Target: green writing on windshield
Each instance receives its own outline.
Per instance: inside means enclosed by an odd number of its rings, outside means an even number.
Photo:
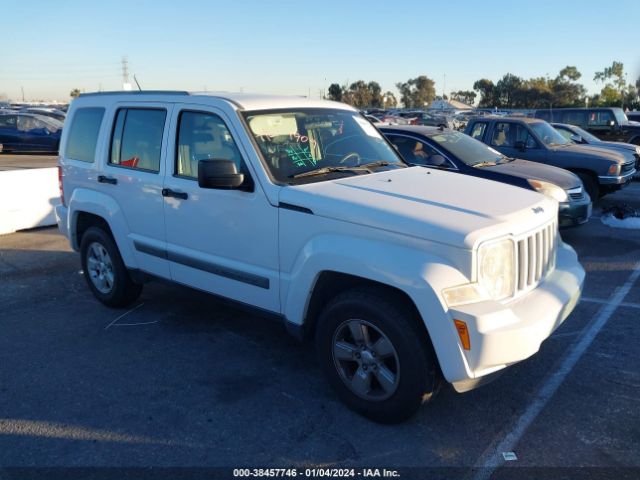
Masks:
[[[288,156],[296,167],[315,166],[317,162],[316,161],[311,154],[309,146],[303,146],[300,144],[293,144],[286,146],[285,151]]]

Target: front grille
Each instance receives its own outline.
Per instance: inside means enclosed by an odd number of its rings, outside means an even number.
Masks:
[[[557,225],[555,221],[533,233],[527,235],[521,238],[516,241],[516,256],[517,260],[516,277],[516,295],[534,288],[555,266],[557,243]]]
[[[628,162],[630,163],[623,164],[621,168],[621,175],[625,175],[631,172],[635,167],[635,162]]]
[[[574,189],[567,190],[567,192],[569,196],[572,200],[580,200],[584,199],[584,191],[582,187],[578,187]]]

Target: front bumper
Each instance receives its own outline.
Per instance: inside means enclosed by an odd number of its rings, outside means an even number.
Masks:
[[[562,228],[577,226],[586,223],[590,218],[592,211],[592,201],[586,194],[584,200],[573,202],[567,202],[559,204],[558,226]]]
[[[636,173],[635,167],[634,169],[627,173],[623,175],[615,176],[598,176],[599,183],[602,185],[624,185],[631,181]]]
[[[574,309],[580,299],[585,273],[578,261],[576,253],[569,245],[561,244],[557,251],[556,268],[533,290],[522,297],[505,304],[493,301],[488,301],[457,307],[449,311],[451,318],[464,321],[468,328],[470,339],[470,350],[464,350],[459,343],[458,347],[465,366],[466,374],[465,378],[447,378],[458,392],[466,391],[486,382],[482,377],[494,374],[510,365],[530,357],[539,350],[541,343],[557,329]]]
[[[60,233],[64,235],[68,240],[69,238],[68,213],[68,209],[65,205],[59,204],[55,206],[55,214],[56,220]]]

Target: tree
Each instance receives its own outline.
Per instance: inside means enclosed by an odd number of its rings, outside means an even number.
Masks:
[[[594,81],[600,82],[604,84],[603,88],[600,95],[601,102],[614,102],[612,103],[604,103],[607,105],[613,105],[620,102],[624,102],[623,93],[626,86],[626,81],[624,71],[624,66],[622,62],[614,61],[610,67],[605,67],[603,71],[597,72],[594,76]],[[613,91],[617,91],[617,98],[616,100]]]
[[[329,86],[328,91],[328,99],[340,102],[342,101],[342,87],[338,84],[334,83]]]
[[[480,96],[479,107],[492,107],[497,106],[497,95],[496,88],[494,84],[491,80],[487,79],[480,79],[474,83],[473,90],[479,92]]]
[[[505,108],[524,108],[525,105],[523,91],[523,80],[519,77],[510,73],[506,73],[496,84],[496,88],[498,104],[497,106]]]
[[[397,100],[395,96],[392,92],[388,91],[384,94],[383,99],[383,108],[386,109],[396,108],[397,106]]]
[[[575,66],[567,66],[562,69],[554,80],[547,82],[551,88],[553,105],[560,107],[567,107],[583,105],[587,92],[583,85],[575,83],[582,76]]]
[[[581,78],[581,74],[575,66],[567,66],[559,72],[558,78],[567,81],[576,81]]]
[[[462,102],[468,105],[472,105],[475,103],[475,99],[477,95],[474,91],[468,91],[458,90],[460,91],[451,92],[451,99]]]
[[[417,107],[421,108],[426,106],[434,100],[435,96],[435,82],[424,74],[413,79],[410,79],[406,82],[401,82],[396,84],[401,96],[401,101],[405,107]]]
[[[383,97],[381,93],[381,88],[379,84],[374,81],[370,81],[367,85],[370,95],[370,101],[367,106],[374,108],[382,108],[383,104]]]
[[[70,97],[73,98],[78,98],[81,93],[80,89],[76,88],[75,88],[70,91]]]

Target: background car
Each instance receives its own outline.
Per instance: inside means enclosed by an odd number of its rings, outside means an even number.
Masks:
[[[636,179],[640,174],[640,146],[628,143],[622,142],[604,141],[599,139],[585,130],[577,126],[568,124],[556,123],[550,124],[566,139],[578,144],[585,144],[622,151],[633,154],[636,158]]]
[[[20,109],[20,113],[30,113],[50,117],[62,122],[64,122],[66,115],[63,111],[56,109],[50,108],[32,107],[28,107],[21,110]]]
[[[57,152],[59,147],[60,140],[63,124],[53,118],[26,113],[9,113],[7,114],[0,114],[0,143],[2,143],[4,152],[14,151],[27,152]]]
[[[470,120],[465,133],[479,140],[505,155],[555,166],[569,170],[579,176],[585,188],[594,202],[602,195],[618,190],[630,182],[636,171],[635,166],[636,160],[634,156],[625,152],[585,145],[577,145],[567,140],[548,123],[542,120],[524,117],[498,117],[490,116]]]
[[[495,150],[461,132],[431,127],[413,126],[382,126],[378,128],[396,148],[408,163],[425,167],[442,169],[508,184],[539,192],[550,196],[559,202],[559,227],[566,227],[579,225],[588,221],[591,213],[592,203],[579,178],[566,170],[534,162],[506,157]]]
[[[626,115],[629,121],[640,122],[640,111],[633,111],[629,112],[626,112]]]
[[[640,125],[634,122],[630,122],[622,109],[618,107],[614,108],[609,108],[599,107],[597,108],[575,108],[545,109],[535,111],[534,116],[552,123],[562,123],[576,125],[581,127],[602,140],[625,142],[640,145]]]

